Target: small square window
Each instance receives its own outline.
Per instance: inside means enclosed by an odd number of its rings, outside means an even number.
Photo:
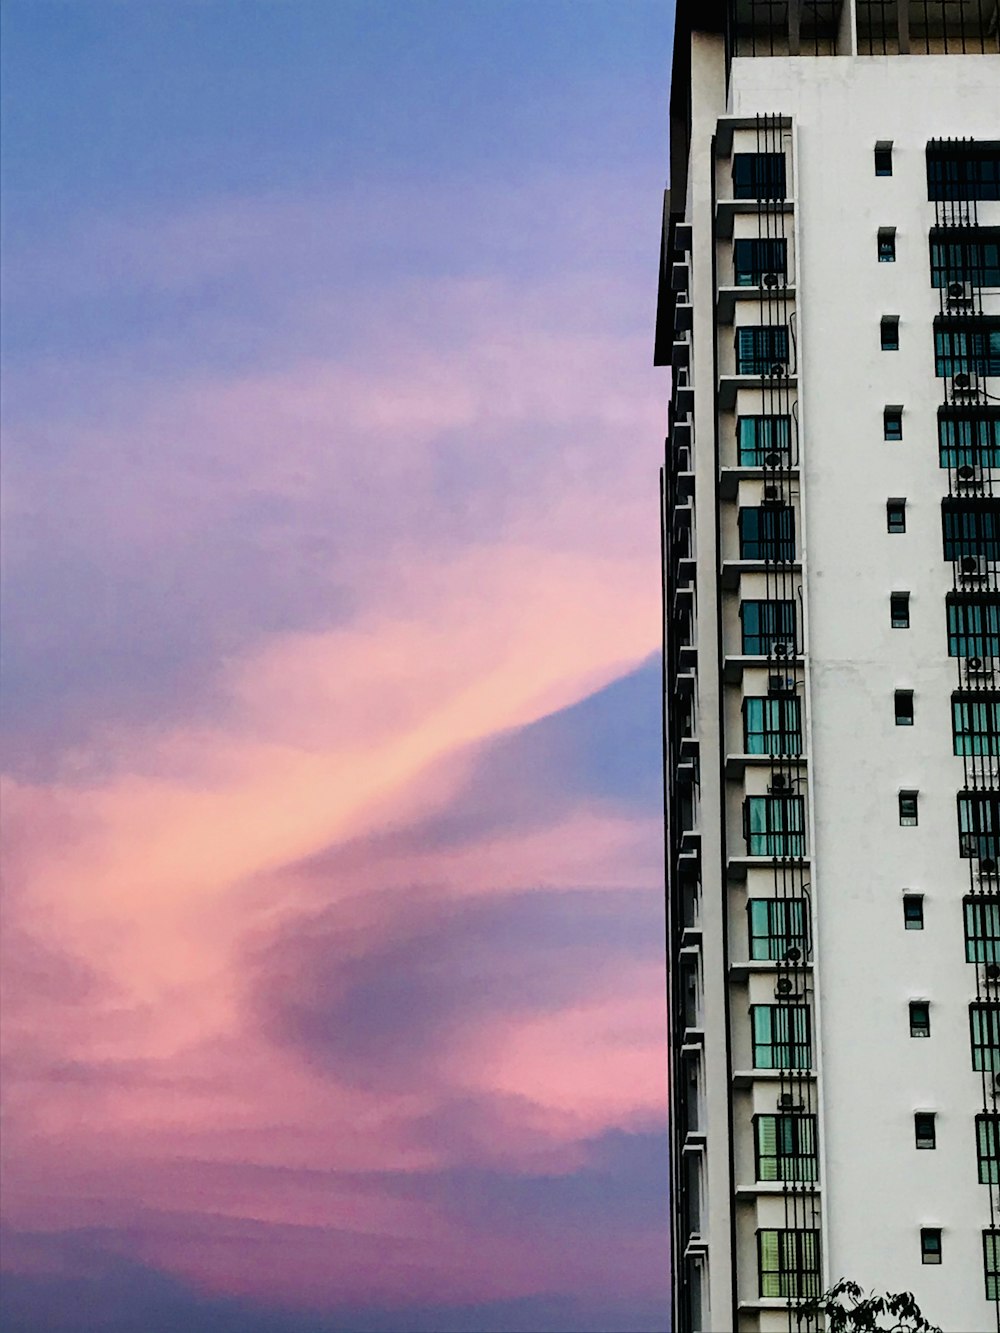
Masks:
[[[893,172],[892,141],[878,141],[874,149],[875,176],[892,176]]]
[[[883,420],[884,424],[884,439],[890,441],[901,441],[903,437],[902,407],[888,406],[884,410]]]
[[[919,1112],[914,1115],[915,1148],[925,1150],[931,1150],[936,1149],[936,1115],[932,1112]]]
[[[906,503],[905,498],[895,498],[887,500],[886,505],[887,531],[894,534],[905,533],[906,529]]]
[[[928,1038],[930,1034],[930,1004],[925,1001],[911,1001],[909,1005],[909,1026],[911,1038]]]
[[[899,316],[883,316],[880,325],[880,334],[881,348],[886,351],[899,349]]]
[[[896,228],[880,228],[877,235],[877,250],[879,263],[896,262]]]
[[[904,894],[903,899],[904,928],[908,930],[924,930],[924,915],[923,896],[918,894]]]
[[[911,595],[907,592],[892,592],[890,596],[890,622],[892,628],[910,628],[909,600]]]
[[[901,826],[916,826],[918,822],[918,793],[914,791],[901,791],[898,796],[899,822]]]
[[[942,1260],[942,1231],[938,1228],[922,1228],[920,1232],[921,1252],[921,1260],[923,1264],[940,1264]]]
[[[914,696],[912,691],[896,690],[894,694],[895,726],[912,726],[914,722]]]

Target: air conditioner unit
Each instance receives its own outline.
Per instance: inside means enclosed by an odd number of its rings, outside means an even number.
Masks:
[[[956,469],[956,486],[961,489],[978,487],[984,483],[984,473],[982,467],[977,464],[963,464]]]
[[[996,876],[998,868],[996,861],[991,858],[983,858],[979,864],[979,868],[980,876],[990,878]]]
[[[775,451],[768,451],[763,458],[763,464],[766,469],[780,469],[786,462],[786,456],[779,452]]]
[[[781,283],[781,278],[777,273],[764,273],[761,278],[761,286],[771,289],[778,287]]]
[[[976,389],[973,384],[971,376],[964,371],[953,376],[952,381],[953,396],[958,397],[967,397],[976,393]]]
[[[802,1105],[801,1101],[797,1101],[795,1095],[790,1092],[784,1092],[779,1095],[777,1103],[778,1109],[785,1111],[796,1110],[802,1110]]]
[[[796,683],[794,677],[789,677],[777,674],[771,674],[768,678],[768,692],[771,694],[782,694],[788,692],[794,692]]]
[[[772,775],[769,791],[774,792],[785,792],[791,789],[791,780],[789,776],[781,773],[777,773]]]
[[[992,659],[989,660],[977,657],[971,657],[966,660],[965,666],[966,676],[980,677],[991,677],[993,673]]]
[[[794,989],[793,983],[790,978],[783,977],[778,979],[775,986],[775,996],[781,998],[786,998],[791,995]]]
[[[961,558],[959,562],[959,576],[962,582],[974,582],[980,580],[988,574],[988,563],[983,556],[967,556]]]
[[[955,281],[948,285],[946,297],[948,307],[962,307],[972,304],[975,294],[975,289],[972,284],[967,282]]]
[[[787,365],[780,363],[775,363],[770,368],[769,373],[772,378],[783,378],[788,374]]]
[[[771,650],[771,654],[778,658],[786,658],[795,656],[793,644],[783,641],[777,641],[772,644]]]
[[[987,965],[985,969],[985,976],[988,982],[997,983],[1000,979],[1000,965],[994,962]]]
[[[787,949],[784,954],[784,960],[791,963],[797,963],[801,958],[801,951],[797,946],[792,946]]]
[[[782,496],[780,487],[772,484],[766,484],[763,488],[763,501],[765,505],[782,505]]]

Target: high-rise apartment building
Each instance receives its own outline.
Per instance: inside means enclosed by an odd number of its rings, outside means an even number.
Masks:
[[[673,371],[663,483],[668,899],[675,1333],[817,1329],[796,1307],[844,1276],[872,1290],[913,1292],[928,1318],[957,1333],[1000,1329],[1000,90],[996,0],[680,0],[676,24],[670,131],[671,178],[664,230],[655,360]]]

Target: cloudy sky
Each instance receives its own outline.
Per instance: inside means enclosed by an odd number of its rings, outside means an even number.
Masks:
[[[449,1333],[453,1330],[659,1330],[666,1327],[666,1166],[659,754],[657,473],[667,384],[651,364],[671,15],[665,0],[8,0],[3,5],[4,332],[6,1049],[5,1333]]]

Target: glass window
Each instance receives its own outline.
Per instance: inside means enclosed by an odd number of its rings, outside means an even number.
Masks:
[[[787,415],[740,416],[737,426],[739,460],[740,466],[755,467],[788,467],[790,462],[791,419]]]
[[[899,316],[884,316],[880,324],[880,340],[882,350],[899,350]]]
[[[977,1152],[980,1183],[995,1185],[1000,1183],[1000,1138],[997,1133],[1000,1126],[1000,1115],[994,1112],[976,1115]]]
[[[764,376],[785,373],[789,359],[789,342],[787,325],[753,325],[739,328],[736,332],[736,370],[739,375]]]
[[[1000,375],[1000,322],[994,317],[967,317],[959,324],[944,324],[935,320],[936,376],[941,377],[953,377],[957,375],[993,376]]]
[[[1000,656],[1000,599],[994,596],[971,594],[952,594],[947,595],[947,612],[949,655],[953,657],[986,659]]]
[[[950,497],[942,500],[942,523],[944,559],[954,561],[975,557],[990,560],[1000,559],[1000,499],[993,497],[962,499]]]
[[[994,143],[969,141],[965,143],[932,144],[927,147],[928,200],[1000,200],[1000,146]]]
[[[787,271],[787,241],[781,238],[752,238],[734,240],[734,266],[735,282],[737,286],[773,286],[785,282]]]
[[[924,914],[923,895],[907,894],[903,898],[903,905],[904,927],[908,930],[924,930]]]
[[[757,1232],[758,1247],[759,1292],[761,1297],[776,1297],[790,1299],[800,1299],[818,1296],[821,1291],[819,1230],[766,1229]]]
[[[909,1021],[910,1037],[915,1038],[925,1038],[930,1036],[930,1005],[924,1001],[914,1001],[909,1003]]]
[[[888,406],[884,410],[884,439],[891,441],[901,441],[903,437],[902,409]]]
[[[764,697],[749,697],[743,701],[744,752],[748,754],[795,757],[801,755],[801,712],[799,699],[793,695],[771,695]]]
[[[940,1264],[942,1260],[942,1233],[940,1228],[922,1228],[920,1232],[921,1250],[921,1260],[923,1264]]]
[[[733,190],[735,199],[786,199],[786,169],[785,154],[780,153],[736,153],[733,157]]]
[[[1000,793],[984,791],[966,791],[958,793],[958,813],[960,856],[995,863],[1000,859]]]
[[[990,1301],[1000,1300],[1000,1230],[990,1229],[983,1232],[984,1269],[986,1298]]]
[[[920,1149],[931,1150],[936,1148],[936,1118],[935,1113],[919,1112],[914,1115],[915,1148]]]
[[[931,232],[930,253],[932,285],[937,289],[947,288],[956,283],[982,288],[1000,287],[1000,228],[965,228],[955,232]]]
[[[877,237],[877,253],[879,263],[896,261],[896,233],[895,228],[880,228]]]
[[[993,1001],[979,1001],[970,1004],[970,1031],[973,1069],[977,1071],[1000,1072],[1000,1003]]]
[[[808,934],[808,905],[804,899],[785,898],[781,899],[751,899],[748,904],[750,956],[753,960],[776,961],[807,959],[810,953]]]
[[[886,506],[887,532],[892,533],[904,533],[906,529],[906,499],[892,499],[887,501]]]
[[[810,1182],[817,1180],[816,1115],[792,1114],[764,1115],[754,1116],[756,1159],[756,1180],[761,1181],[779,1181]]]
[[[890,594],[890,622],[892,628],[909,628],[910,624],[909,607],[909,592],[895,592]]]
[[[757,656],[794,657],[796,652],[796,606],[792,600],[749,600],[741,602],[740,611],[742,638],[742,652],[747,655]]]
[[[1000,963],[1000,898],[993,895],[969,895],[963,900],[964,916],[966,962],[986,964]]]
[[[978,405],[975,409],[939,409],[938,424],[939,460],[942,467],[956,468],[962,466],[1000,467],[1000,409]]]
[[[744,830],[749,856],[800,857],[805,855],[805,803],[803,797],[795,795],[749,796],[744,803]]]
[[[1000,695],[985,692],[972,694],[956,693],[952,695],[952,715],[954,746],[954,753],[961,756],[1000,755]]]
[[[912,726],[914,722],[914,697],[912,691],[895,691],[894,696],[895,724],[899,726]]]
[[[875,175],[878,177],[893,176],[892,142],[879,142],[874,148],[874,157]]]
[[[811,1029],[809,1008],[803,1005],[773,1005],[751,1005],[751,1015],[754,1068],[765,1069],[807,1070],[811,1068]]]
[[[898,795],[899,821],[901,826],[916,826],[918,822],[918,793],[914,791],[901,791]]]
[[[765,505],[740,508],[738,515],[740,559],[770,562],[792,562],[795,557],[795,510],[789,505]]]

